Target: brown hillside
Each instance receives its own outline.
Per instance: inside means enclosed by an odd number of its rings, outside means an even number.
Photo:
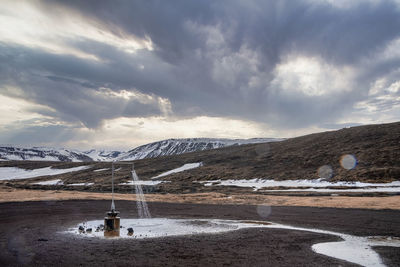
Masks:
[[[168,176],[169,180],[199,180],[269,178],[277,180],[294,179],[311,179],[318,178],[317,169],[324,165],[330,165],[333,170],[332,180],[362,181],[377,182],[400,180],[400,122],[388,124],[363,126],[348,128],[336,131],[318,133],[290,139],[280,142],[239,146],[186,154],[172,157],[165,157],[156,159],[137,161],[138,172],[145,178],[149,178],[163,171],[172,169],[186,163],[203,161],[204,167]],[[341,167],[340,162],[341,155],[352,154],[358,159],[358,165],[352,170],[347,170]],[[152,169],[160,169],[153,173]]]
[[[203,162],[205,166],[187,171],[170,175],[162,178],[172,182],[158,186],[156,191],[163,192],[191,192],[218,189],[209,187],[205,188],[199,184],[191,181],[200,181],[220,179],[241,179],[264,178],[279,180],[292,179],[313,179],[318,178],[318,168],[324,165],[330,165],[333,170],[333,181],[339,180],[373,182],[388,182],[400,179],[400,122],[395,123],[354,127],[335,131],[313,134],[290,139],[280,142],[238,146],[172,156],[141,160],[135,161],[135,168],[141,179],[147,180],[161,173],[181,166],[186,163]],[[92,172],[95,169],[110,168],[111,164],[106,162],[80,163],[10,161],[12,162],[0,162],[0,166],[16,166],[28,169],[50,166],[61,168],[67,168],[82,165],[92,165],[91,169],[83,171],[48,177],[42,177],[24,180],[17,180],[12,182],[4,181],[0,183],[26,188],[43,188],[43,186],[30,184],[35,181],[54,179],[62,179],[65,184],[71,183],[94,182],[93,186],[83,188],[77,187],[57,186],[59,188],[73,190],[109,191],[111,171]],[[117,185],[121,182],[130,181],[130,166],[123,165],[120,171],[116,172],[116,182],[119,192],[132,191],[131,187]],[[347,170],[341,167],[339,160],[344,154],[353,154],[359,162],[353,170]],[[46,190],[51,188],[47,185]]]

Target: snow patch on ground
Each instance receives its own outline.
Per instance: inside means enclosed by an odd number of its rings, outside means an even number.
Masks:
[[[95,183],[74,183],[70,184],[67,184],[67,186],[90,186],[94,184]]]
[[[146,181],[141,180],[137,181],[130,181],[125,183],[121,183],[118,185],[155,185],[166,182],[170,182],[168,181]]]
[[[374,183],[352,182],[341,181],[337,182],[330,182],[322,179],[304,180],[291,180],[277,181],[270,179],[261,179],[239,180],[229,179],[231,180],[220,180],[198,181],[206,186],[227,186],[250,187],[256,191],[262,188],[275,187],[311,187],[306,189],[302,188],[296,189],[286,189],[268,190],[271,191],[308,191],[331,192],[338,192],[342,191],[351,192],[395,192],[400,191],[400,181],[397,181],[389,183]],[[334,187],[332,186],[341,187],[357,187],[357,189],[352,188],[346,189],[330,189],[325,187]]]
[[[99,172],[108,170],[111,168],[102,168],[104,169],[98,169],[92,171],[94,172]]]
[[[192,163],[184,164],[184,165],[180,167],[163,173],[159,175],[152,178],[152,179],[156,179],[162,177],[175,173],[177,173],[192,169],[197,168],[203,166],[203,163],[201,162],[197,162],[199,163]]]
[[[318,188],[298,189],[284,189],[270,190],[266,190],[264,191],[273,192],[368,192],[372,193],[376,192],[376,193],[380,192],[385,193],[396,192],[400,192],[400,187],[379,187],[375,188],[358,188],[340,189],[322,188]]]
[[[63,169],[53,169],[52,167],[48,167],[30,170],[18,168],[16,167],[0,167],[0,180],[7,180],[20,179],[33,178],[43,176],[49,176],[62,174],[72,172],[80,171],[85,170],[91,167],[92,166],[82,166],[78,167]]]
[[[63,185],[63,181],[60,179],[56,179],[54,180],[45,181],[41,182],[33,183],[31,184],[38,185]]]

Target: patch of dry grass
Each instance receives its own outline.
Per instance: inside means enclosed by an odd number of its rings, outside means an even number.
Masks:
[[[372,197],[357,197],[335,196],[271,196],[252,194],[234,194],[230,195],[219,193],[194,193],[192,194],[146,194],[147,201],[154,202],[187,203],[210,204],[227,204],[250,205],[287,206],[331,207],[338,208],[382,209],[392,209],[399,210],[400,196]],[[0,202],[42,201],[73,200],[81,199],[82,200],[111,200],[111,193],[99,193],[72,191],[52,190],[33,190],[9,188],[10,187],[0,187]],[[115,194],[115,200],[137,200],[134,194]]]

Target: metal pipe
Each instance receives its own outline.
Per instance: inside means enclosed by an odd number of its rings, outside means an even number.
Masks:
[[[114,196],[114,161],[112,164],[112,200],[111,207],[111,211],[115,211]]]
[[[126,162],[113,161],[112,164],[112,196],[111,211],[115,211],[114,194],[114,166],[115,164],[126,165],[131,165],[132,163],[132,172],[134,169],[134,163]]]

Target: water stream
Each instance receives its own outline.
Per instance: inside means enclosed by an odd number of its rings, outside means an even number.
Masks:
[[[148,208],[146,201],[141,184],[139,182],[139,178],[136,173],[134,169],[133,168],[131,174],[132,172],[133,183],[135,186],[136,197],[136,201],[138,212],[139,219],[140,218],[151,218],[151,215]]]

